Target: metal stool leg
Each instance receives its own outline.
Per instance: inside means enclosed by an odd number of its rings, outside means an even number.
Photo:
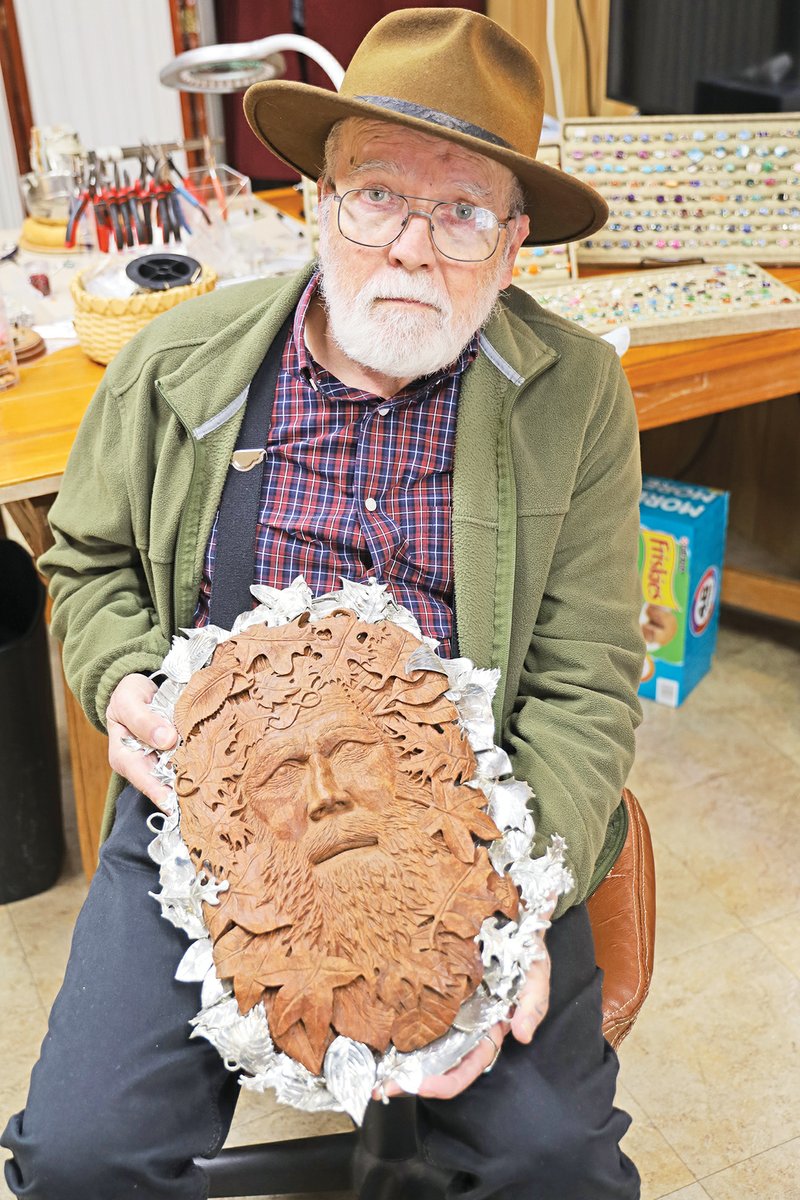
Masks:
[[[353,1190],[360,1200],[442,1200],[446,1176],[418,1158],[414,1097],[392,1099],[389,1105],[370,1104],[361,1131],[226,1149],[213,1159],[198,1158],[194,1161],[208,1174],[210,1197],[233,1197],[288,1193],[303,1194]]]
[[[352,1157],[356,1142],[355,1132],[225,1149],[214,1159],[196,1158],[195,1162],[205,1171],[209,1179],[209,1197],[262,1196],[266,1194],[338,1192],[352,1188]]]
[[[388,1105],[371,1104],[367,1111],[353,1158],[353,1179],[358,1200],[442,1200],[449,1176],[426,1163],[419,1157],[416,1133],[416,1099],[412,1097],[393,1098]]]

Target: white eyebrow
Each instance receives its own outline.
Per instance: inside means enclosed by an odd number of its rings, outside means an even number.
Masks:
[[[456,181],[456,185],[460,191],[467,195],[471,195],[482,200],[487,200],[491,198],[492,190],[490,187],[482,185],[474,181]]]
[[[395,161],[374,159],[361,163],[349,170],[348,175],[351,177],[372,172],[385,172],[391,174],[402,174],[403,167]],[[485,202],[492,197],[492,189],[475,181],[455,180],[454,186],[460,194]]]
[[[394,161],[373,159],[359,164],[351,168],[347,173],[351,175],[356,175],[373,171],[383,171],[389,173],[399,174],[403,172],[400,164]]]

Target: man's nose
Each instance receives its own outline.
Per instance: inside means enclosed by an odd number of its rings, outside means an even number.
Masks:
[[[309,819],[315,822],[327,817],[342,814],[355,808],[355,803],[345,782],[338,775],[329,758],[315,754],[309,758],[307,772],[307,810]]]
[[[432,215],[420,210],[411,210],[407,218],[403,229],[398,238],[388,247],[390,261],[409,270],[432,266],[436,259],[436,252],[432,237]]]

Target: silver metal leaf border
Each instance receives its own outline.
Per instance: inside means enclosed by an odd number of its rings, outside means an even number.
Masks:
[[[404,1054],[391,1047],[382,1057],[363,1044],[339,1035],[327,1050],[321,1076],[316,1076],[273,1045],[263,1002],[241,1015],[229,980],[217,978],[202,903],[216,904],[227,884],[194,867],[180,833],[172,750],[159,755],[153,772],[170,789],[165,811],[150,815],[148,826],[155,835],[148,852],[159,868],[160,891],[151,894],[161,906],[163,916],[192,939],[176,970],[176,979],[201,984],[201,1008],[192,1021],[192,1037],[205,1037],[216,1047],[229,1071],[242,1071],[240,1085],[259,1092],[273,1087],[278,1100],[306,1111],[345,1111],[359,1125],[371,1096],[391,1081],[409,1093],[417,1093],[423,1079],[454,1067],[513,1006],[531,963],[544,955],[543,934],[550,924],[544,915],[553,897],[569,891],[575,885],[564,861],[565,841],[555,836],[543,857],[530,858],[535,826],[527,805],[533,794],[526,783],[514,779],[508,754],[494,744],[494,723],[491,704],[500,671],[476,668],[469,659],[439,659],[434,639],[424,638],[413,615],[390,598],[385,584],[345,582],[340,590],[315,598],[301,575],[287,588],[252,587],[258,606],[238,617],[230,631],[213,626],[180,631],[161,666],[163,678],[151,706],[172,721],[176,701],[193,674],[209,662],[217,645],[257,623],[277,628],[308,612],[311,621],[325,618],[336,609],[350,609],[364,622],[393,621],[423,642],[409,657],[407,670],[434,670],[448,677],[447,697],[453,702],[478,764],[476,776],[466,785],[483,791],[486,810],[503,834],[488,846],[491,861],[498,874],[509,874],[521,894],[521,912],[518,922],[486,918],[477,939],[484,965],[484,978],[475,993],[463,1003],[450,1031],[426,1047]],[[132,739],[126,740],[130,749],[151,750]]]

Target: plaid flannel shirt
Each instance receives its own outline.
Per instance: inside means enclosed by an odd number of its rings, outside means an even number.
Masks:
[[[453,578],[451,532],[451,483],[460,377],[479,352],[477,334],[449,369],[411,384],[387,400],[345,385],[313,360],[305,346],[304,329],[307,310],[320,278],[313,276],[301,299],[283,352],[264,460],[253,582],[281,588],[302,574],[315,596],[339,587],[342,579],[364,581],[371,577],[387,584],[394,599],[411,610],[425,635],[438,639],[444,655],[450,654],[453,631]],[[216,550],[217,516],[207,545],[195,624],[207,624]]]

